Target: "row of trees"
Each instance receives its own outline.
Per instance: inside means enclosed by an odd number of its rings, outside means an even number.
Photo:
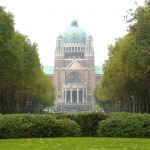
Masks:
[[[51,80],[48,76],[43,73],[39,58],[37,51],[37,46],[34,42],[33,45],[28,38],[15,30],[14,27],[14,19],[12,14],[5,11],[6,8],[0,7],[0,113],[25,113],[28,111],[35,113],[39,112],[45,105],[50,105],[55,97],[54,90],[54,86]]]
[[[132,10],[129,16],[128,14],[127,20],[130,24],[128,30],[128,34],[121,38],[117,39],[114,45],[110,45],[108,49],[109,49],[109,56],[108,60],[104,63],[104,75],[101,82],[100,82],[95,91],[95,97],[103,103],[107,105],[113,111],[124,111],[133,112],[150,113],[150,0],[146,1],[144,6],[137,8],[133,13]]]

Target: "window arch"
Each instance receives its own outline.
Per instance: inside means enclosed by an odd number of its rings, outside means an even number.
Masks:
[[[67,83],[81,83],[81,78],[80,74],[76,72],[73,72],[69,74],[67,78]]]

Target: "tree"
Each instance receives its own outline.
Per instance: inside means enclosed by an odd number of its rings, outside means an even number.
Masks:
[[[38,48],[37,44],[33,43],[33,45],[28,38],[20,33],[14,30],[14,23],[13,16],[9,13],[5,12],[4,8],[0,7],[0,18],[1,22],[0,23],[0,113],[23,113],[27,112],[27,104],[29,101],[31,106],[30,108],[30,112],[35,112],[39,113],[41,106],[47,105],[51,104],[55,97],[54,92],[54,86],[50,78],[43,73],[40,62],[39,57],[37,52]]]
[[[96,92],[97,98],[100,100],[105,100],[110,101],[112,107],[114,111],[120,110],[124,111],[139,112],[145,112],[150,113],[150,58],[150,23],[149,25],[150,19],[150,1],[147,1],[143,7],[138,7],[134,14],[132,19],[130,20],[131,24],[129,27],[129,33],[125,36],[121,38],[117,39],[115,44],[109,46],[109,58],[105,66],[105,70],[103,78],[101,82],[98,86]]]

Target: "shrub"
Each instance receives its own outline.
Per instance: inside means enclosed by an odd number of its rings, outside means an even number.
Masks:
[[[30,135],[30,137],[38,138],[41,137],[55,137],[55,130],[57,129],[56,118],[55,120],[52,116],[48,115],[32,115],[33,117],[31,121],[28,126],[28,128],[29,126],[28,131]]]
[[[22,125],[21,120],[18,116],[12,115],[6,115],[2,117],[0,121],[0,138],[15,138],[22,137],[21,134],[22,136],[22,131],[21,127]]]
[[[67,119],[61,119],[57,121],[57,136],[66,137],[76,137],[81,136],[81,129],[80,127],[75,121]]]
[[[117,113],[118,114],[113,113],[107,120],[102,120],[104,121],[99,122],[98,131],[97,129],[98,136],[103,137],[132,137],[137,138],[144,137],[142,138],[150,137],[150,115],[146,114],[141,114]]]
[[[69,119],[74,121],[79,125],[80,125],[82,133],[82,136],[97,136],[97,131],[96,133],[98,126],[98,122],[102,120],[105,120],[107,117],[107,115],[102,113],[82,113],[73,115],[69,114],[53,114],[53,116],[57,119]]]
[[[51,114],[54,118],[59,119],[68,119],[75,120],[73,119],[74,117],[73,116],[75,115],[64,113],[60,113],[58,114]]]
[[[6,115],[0,116],[0,138],[28,138],[35,137],[33,138],[46,137],[57,137],[72,136],[77,136],[81,135],[81,130],[79,125],[75,122],[71,120],[67,119],[61,119],[59,120],[54,117],[55,116],[49,115],[36,115],[26,114],[24,115]]]
[[[82,114],[78,114],[76,115],[70,116],[71,119],[76,121],[81,127],[82,132],[82,136],[97,136],[97,132],[96,132],[97,130],[99,121],[104,120],[108,117],[104,114],[100,113],[80,113]]]

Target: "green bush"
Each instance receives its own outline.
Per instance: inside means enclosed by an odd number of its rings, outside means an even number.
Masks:
[[[35,137],[33,138],[46,137],[57,137],[72,136],[77,136],[81,135],[81,130],[79,125],[75,122],[71,120],[67,119],[63,119],[59,120],[54,117],[55,116],[49,115],[33,115],[27,114],[29,115],[6,115],[0,116],[0,138],[28,138]]]
[[[87,137],[92,136],[97,136],[97,132],[96,132],[97,130],[99,121],[104,120],[107,118],[107,115],[102,113],[82,113],[73,115],[69,114],[53,114],[53,116],[57,119],[69,119],[75,121],[81,128],[82,136],[86,136],[84,137],[89,136]]]
[[[98,131],[97,129],[98,136],[103,137],[124,137],[141,138],[149,138],[150,136],[150,115],[146,114],[140,114],[122,113],[114,113],[110,115],[109,118],[100,122],[99,121]]]
[[[150,136],[150,115],[148,114],[142,114],[120,113],[113,113],[109,115],[107,115],[99,113],[84,113],[82,114],[73,115],[61,114],[53,115],[47,114],[41,115],[27,114],[19,115],[21,114],[15,115],[0,115],[0,138],[28,138],[35,137],[33,138],[46,137],[65,137],[72,136],[70,137],[79,136],[89,136],[112,137],[135,137],[140,138],[138,137],[149,138]]]
[[[18,114],[17,116],[13,115],[3,115],[5,116],[1,117],[0,122],[0,138],[16,138],[21,137],[22,133],[23,135],[22,127],[21,118],[18,117]]]
[[[29,126],[28,131],[30,135],[30,137],[38,138],[41,137],[55,137],[55,131],[57,128],[56,123],[56,119],[49,115],[50,116],[46,115],[33,115],[33,119],[32,119],[30,123],[29,121]]]
[[[59,119],[69,119],[74,120],[72,119],[74,115],[69,114],[65,113],[60,113],[58,114],[51,114],[54,118]]]
[[[69,119],[59,119],[61,120],[57,120],[57,137],[61,136],[62,137],[76,137],[81,136],[81,129],[79,125],[74,121]]]
[[[86,137],[93,136],[97,136],[97,132],[96,132],[98,128],[98,125],[99,121],[104,120],[108,117],[104,114],[100,113],[80,113],[82,114],[79,114],[75,115],[69,117],[73,120],[74,120],[81,126],[82,136],[88,136]]]
[[[57,137],[72,136],[72,137],[81,135],[81,131],[79,125],[75,122],[71,120],[67,119],[59,119],[61,120],[56,119],[50,115],[40,115],[35,117],[30,128],[30,132],[33,138],[34,137]]]

